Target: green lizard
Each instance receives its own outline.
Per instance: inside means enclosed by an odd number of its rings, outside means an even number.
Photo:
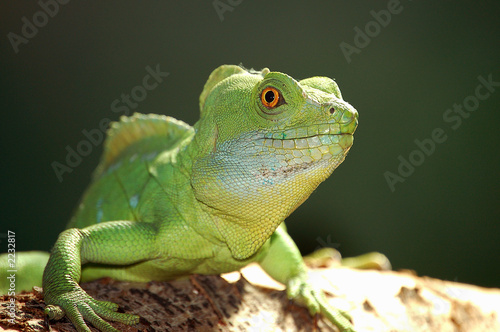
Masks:
[[[307,306],[311,314],[321,313],[343,331],[354,331],[347,314],[329,306],[322,292],[309,283],[305,265],[298,249],[284,228],[283,222],[344,159],[352,144],[358,116],[356,110],[343,100],[337,84],[330,78],[314,77],[298,81],[280,72],[246,70],[240,66],[224,65],[212,72],[200,97],[201,118],[193,127],[167,116],[135,114],[111,125],[100,164],[67,229],[58,237],[42,276],[46,311],[50,319],[58,319],[66,315],[79,331],[90,331],[84,319],[103,331],[116,331],[106,320],[135,324],[139,318],[135,315],[118,313],[116,304],[93,299],[80,288],[79,282],[105,277],[131,281],[169,280],[191,274],[217,274],[237,270],[252,262],[258,262],[270,276],[286,285],[288,296]]]

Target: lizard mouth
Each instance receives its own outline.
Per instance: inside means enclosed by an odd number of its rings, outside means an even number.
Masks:
[[[289,139],[297,139],[328,135],[340,135],[347,134],[352,135],[357,127],[357,121],[354,120],[347,123],[326,123],[311,125],[304,127],[299,127],[293,128],[278,132],[269,132],[264,134],[264,138],[269,139],[280,139],[284,140]]]
[[[269,153],[275,156],[281,166],[290,166],[310,163],[322,160],[326,160],[343,158],[347,153],[353,143],[353,129],[343,133],[338,124],[328,125],[328,132],[325,128],[323,131],[319,130],[323,125],[316,126],[316,128],[307,127],[307,133],[300,129],[290,129],[281,133],[266,133],[263,138],[259,139],[257,144]]]

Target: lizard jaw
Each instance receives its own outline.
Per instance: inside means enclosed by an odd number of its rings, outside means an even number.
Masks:
[[[262,154],[268,154],[274,156],[282,167],[306,164],[322,160],[336,159],[341,156],[345,156],[353,143],[353,134],[322,134],[312,136],[297,138],[286,139],[276,138],[267,138],[259,139],[254,141],[255,146],[260,148]]]

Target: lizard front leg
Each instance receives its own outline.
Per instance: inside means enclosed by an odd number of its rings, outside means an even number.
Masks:
[[[45,312],[52,319],[59,319],[66,315],[79,331],[90,331],[83,319],[91,323],[97,328],[104,332],[118,331],[103,319],[121,322],[130,325],[138,323],[139,317],[135,315],[117,313],[118,305],[110,302],[96,300],[89,296],[79,285],[81,274],[81,264],[90,263],[121,265],[126,265],[152,259],[157,255],[155,245],[156,229],[150,224],[126,221],[116,221],[95,225],[82,229],[73,228],[62,232],[55,244],[44,272],[43,279],[44,298],[47,305]]]
[[[280,226],[271,237],[271,244],[266,254],[258,261],[262,268],[274,279],[286,285],[288,297],[295,300],[307,306],[312,315],[320,313],[338,327],[342,332],[354,332],[354,328],[350,321],[350,317],[345,313],[329,305],[322,290],[315,287],[309,280],[307,272],[307,268],[299,251],[296,245],[283,226]]]

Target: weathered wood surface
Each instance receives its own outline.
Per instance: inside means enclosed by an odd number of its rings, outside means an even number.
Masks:
[[[242,270],[244,277],[238,280],[239,274],[225,276],[230,282],[218,276],[193,276],[186,280],[170,282],[153,282],[146,284],[132,284],[105,279],[83,285],[92,297],[118,303],[125,312],[134,313],[142,317],[139,325],[131,327],[121,324],[112,324],[122,331],[337,331],[334,327],[320,319],[311,318],[307,310],[289,301],[281,285],[269,281],[255,265]],[[331,304],[348,311],[352,316],[357,331],[500,331],[500,291],[424,277],[418,277],[409,272],[357,270],[344,268],[311,269],[311,279],[324,290]],[[76,331],[66,319],[48,322],[43,314],[44,303],[40,296],[32,292],[17,296],[15,325],[10,324],[7,304],[10,299],[5,295],[0,302],[0,328],[9,331],[50,331],[68,331]]]

